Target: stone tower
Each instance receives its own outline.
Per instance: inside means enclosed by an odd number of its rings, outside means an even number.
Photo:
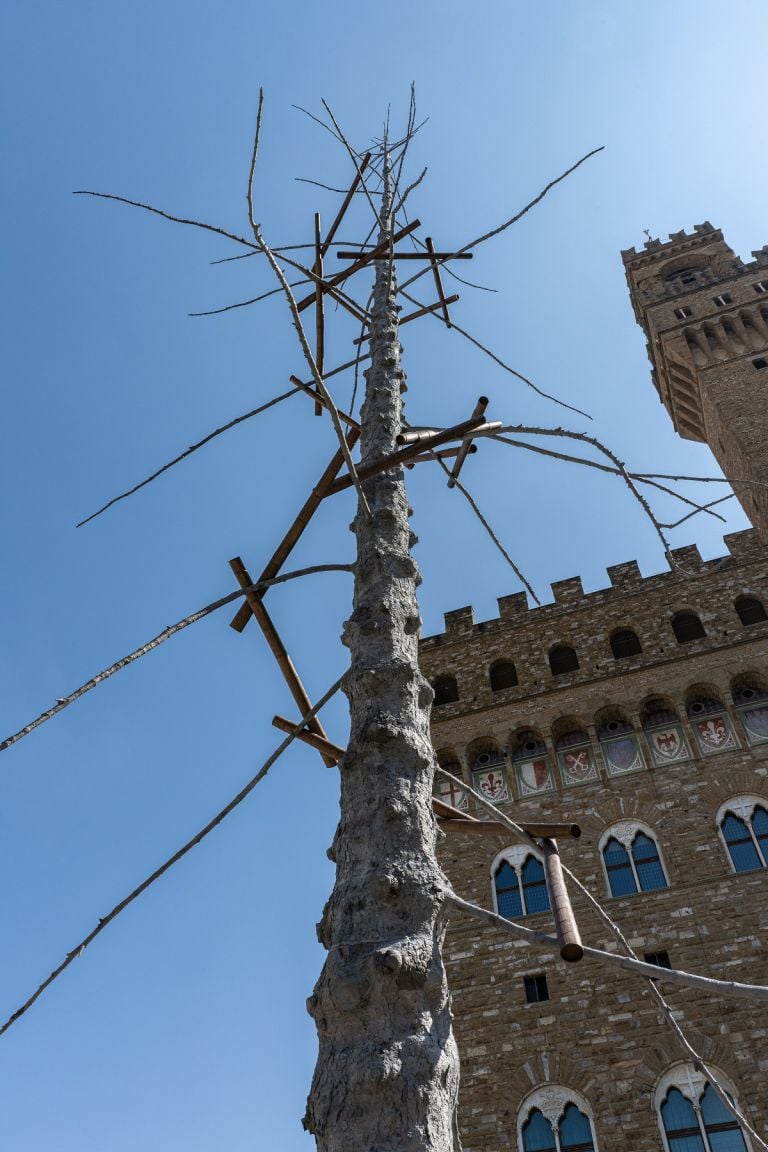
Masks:
[[[648,240],[640,253],[633,248],[622,253],[635,316],[645,333],[654,383],[679,435],[708,444],[764,541],[768,542],[768,245],[753,253],[754,261],[746,264],[730,249],[721,232],[705,221],[689,233],[672,233],[668,241]]]

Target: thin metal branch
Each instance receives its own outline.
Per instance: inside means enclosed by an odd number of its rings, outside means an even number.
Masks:
[[[488,438],[513,447],[522,448],[534,453],[561,460],[565,462],[579,464],[606,473],[617,475],[621,474],[617,468],[584,458],[560,452],[500,435],[493,435]],[[695,510],[691,515],[704,512],[724,522],[725,518],[710,510],[712,506],[730,498],[732,494],[706,504],[699,504],[682,494],[658,482],[634,473],[629,473],[632,479],[654,487],[672,496]],[[661,525],[666,528],[676,527],[682,520],[674,524]]]
[[[467,501],[494,544],[512,569],[517,578],[538,606],[540,601],[530,583],[510,555],[479,508],[474,498],[466,488],[458,479],[454,479],[453,486],[460,491]],[[451,478],[451,470],[435,452],[431,450],[430,454],[438,463],[447,476]]]
[[[261,232],[260,225],[256,222],[253,207],[253,182],[261,121],[262,103],[260,98],[255,137],[255,141],[247,194],[249,221],[257,246],[263,251],[286,297],[300,345],[318,391],[325,401],[352,481],[355,486],[361,506],[369,517],[370,510],[359,480],[342,425],[333,399],[319,371],[300,318],[297,303],[286,277],[274,254],[267,244]]]
[[[358,171],[358,164],[361,154],[356,152],[352,148],[340,127],[328,103],[323,98],[322,102],[323,106],[330,117],[336,131],[338,138],[346,149],[356,171]],[[367,198],[375,219],[379,221],[379,214],[367,186],[364,175],[360,181],[363,190]]]
[[[128,490],[111,499],[98,510],[76,524],[78,528],[88,523],[117,503],[125,499],[150,483],[161,475],[220,435],[241,423],[263,412],[295,394],[299,389],[294,387],[256,408],[232,420],[208,434],[200,441],[187,448],[184,452],[164,465],[152,474]]]
[[[513,368],[459,325],[451,318],[451,328],[465,338],[507,372],[524,383],[542,398],[549,400],[562,407],[586,418],[592,420],[590,414],[546,392],[535,384],[528,378]],[[399,288],[399,292],[412,303],[418,306],[422,306],[415,297]],[[439,322],[445,323],[440,315],[434,314]]]
[[[248,591],[257,591],[304,576],[329,571],[353,571],[353,564],[324,564],[311,566],[267,579],[234,591],[166,628],[151,640],[97,674],[64,698],[60,698],[54,707],[45,711],[19,731],[0,742],[0,752],[6,750],[81,697],[176,634],[228,604],[247,595]]]
[[[399,200],[397,205],[393,211],[393,216],[396,216],[403,209],[408,197],[413,190],[419,186],[427,174],[428,168],[425,166],[420,174],[411,184],[407,186]]]
[[[736,493],[729,493],[729,494],[698,508],[672,523],[661,525],[666,529],[673,529],[677,527],[702,511],[714,516],[723,521],[726,519],[711,511],[712,507],[734,498]]]
[[[148,204],[117,195],[85,190],[79,190],[72,193],[74,195],[84,195],[113,201],[142,209],[170,221],[199,228],[227,238],[252,249],[254,253],[259,251],[257,246],[243,237],[216,226],[201,222],[194,219],[177,216],[164,211]]]
[[[340,688],[344,677],[340,677],[317,703],[302,718],[249,781],[205,826],[135,888],[104,917],[99,919],[97,926],[67,953],[65,958],[37,988],[31,996],[7,1018],[0,1028],[0,1036],[4,1033],[30,1009],[43,993],[93,941],[113,920],[190,851],[200,843],[247,797],[266,775],[280,756],[300,734],[305,726],[333,696]]]
[[[228,312],[249,306],[268,298],[281,293],[281,288],[279,287],[261,294],[257,297],[242,301],[215,309],[188,313],[188,317],[204,317],[222,314]],[[292,288],[309,282],[306,278],[294,282],[291,286]]]
[[[468,251],[496,236],[516,223],[543,199],[556,186],[574,172],[589,159],[603,150],[605,146],[601,146],[587,153],[569,168],[545,185],[541,191],[519,211],[505,222],[458,249],[456,254]],[[403,288],[414,282],[430,270],[427,268],[417,273],[403,284]]]

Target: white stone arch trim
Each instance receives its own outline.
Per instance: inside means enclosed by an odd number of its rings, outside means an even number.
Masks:
[[[691,1063],[679,1062],[666,1069],[658,1079],[654,1094],[654,1109],[660,1134],[663,1142],[664,1152],[670,1152],[667,1138],[661,1114],[661,1107],[670,1088],[677,1088],[692,1104],[698,1118],[700,1114],[700,1099],[710,1078],[695,1068]],[[738,1106],[738,1095],[732,1081],[718,1068],[712,1065],[712,1069],[720,1083]],[[741,1128],[741,1133],[749,1152],[753,1152],[748,1133]]]
[[[608,840],[613,838],[619,841],[627,852],[637,888],[637,895],[642,892],[631,850],[632,843],[637,833],[642,832],[654,842],[666,881],[669,887],[669,871],[659,841],[658,833],[647,823],[637,820],[622,820],[607,826],[602,832],[598,841],[598,853],[605,880],[607,894],[612,897],[609,878],[604,856],[604,849]]]
[[[542,855],[527,845],[517,844],[502,849],[492,860],[490,871],[491,898],[493,911],[499,915],[497,900],[495,878],[497,869],[504,860],[515,870],[522,887],[521,869],[528,856],[533,856],[543,863]],[[524,910],[523,915],[527,914]]]
[[[757,806],[768,810],[768,799],[754,794],[742,794],[730,798],[721,804],[718,809],[715,817],[717,832],[722,844],[727,859],[732,872],[736,872],[729,849],[722,830],[723,820],[729,811],[746,822],[759,858],[762,862],[763,867],[768,867],[768,861],[761,845],[759,844],[752,828],[752,817]]]
[[[523,1152],[523,1142],[522,1129],[533,1109],[539,1109],[552,1126],[555,1136],[556,1147],[560,1152],[559,1125],[568,1104],[573,1103],[587,1116],[591,1130],[592,1139],[596,1152],[599,1152],[592,1109],[585,1097],[577,1090],[557,1084],[545,1084],[536,1088],[524,1098],[518,1110],[516,1132],[519,1152]]]

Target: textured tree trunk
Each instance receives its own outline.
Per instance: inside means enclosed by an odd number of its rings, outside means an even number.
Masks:
[[[341,766],[341,817],[330,854],[337,864],[336,883],[317,932],[329,953],[308,1007],[319,1032],[319,1055],[304,1123],[324,1152],[459,1152],[456,1115],[459,1069],[441,949],[445,929],[443,898],[446,882],[435,856],[437,833],[431,807],[433,756],[428,725],[432,690],[418,670],[418,569],[410,554],[409,511],[402,469],[393,469],[363,483],[372,516],[359,509],[354,524],[358,549],[353,612],[343,635],[352,657],[344,688],[350,705],[351,734]],[[362,413],[361,454],[365,464],[394,452],[402,417],[400,352],[393,263],[382,259],[376,266],[371,341],[372,363],[366,375],[366,395]],[[388,158],[381,213],[381,240],[392,236]]]

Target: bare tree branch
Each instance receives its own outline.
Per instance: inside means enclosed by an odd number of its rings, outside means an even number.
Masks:
[[[592,419],[590,414],[542,390],[527,377],[507,364],[493,352],[460,326],[451,317],[451,328],[460,334],[507,372],[524,383],[541,397],[588,419]],[[400,288],[399,291],[405,298],[418,307],[424,306],[420,301]],[[443,317],[438,313],[430,313],[437,318],[440,323],[444,323]]]
[[[548,183],[544,187],[536,196],[514,215],[506,221],[492,230],[469,242],[456,251],[453,255],[469,251],[504,231],[517,222],[542,200],[552,189],[575,171],[590,158],[603,150],[605,146],[601,146],[587,153],[569,168]],[[427,268],[418,272],[401,286],[401,291],[431,270]]]
[[[220,435],[241,423],[263,412],[295,394],[299,389],[294,387],[256,408],[236,418],[205,436],[202,440],[190,446],[182,453],[136,485],[124,492],[113,498],[94,513],[77,523],[76,527],[82,526],[90,522],[118,502],[125,499],[153,481],[165,472],[192,454]]]
[[[86,190],[79,190],[72,193],[74,195],[84,195],[113,201],[142,209],[170,221],[199,228],[225,237],[246,246],[255,252],[259,251],[257,246],[243,237],[216,226],[195,220],[174,215],[150,205],[120,196]]]
[[[166,628],[154,638],[94,676],[66,697],[60,698],[53,707],[45,711],[19,731],[0,742],[0,752],[4,751],[78,699],[179,632],[225,606],[244,596],[250,591],[257,591],[307,575],[331,571],[353,571],[353,564],[325,564],[312,566],[277,576],[234,591]]]
[[[97,926],[67,953],[65,958],[37,988],[33,994],[7,1018],[0,1028],[0,1036],[29,1010],[44,992],[114,919],[214,830],[250,793],[267,774],[275,762],[296,738],[305,726],[333,696],[341,686],[343,677],[338,679],[313,708],[304,715],[301,720],[269,757],[256,774],[206,825],[107,913],[105,917],[99,919]]]
[[[340,127],[328,103],[323,98],[322,102],[323,106],[330,117],[336,131],[337,137],[346,149],[355,169],[358,170],[358,162],[360,158],[360,154],[355,152],[352,148]],[[367,198],[377,224],[379,220],[379,213],[368,189],[366,182],[365,177],[361,175],[361,186]]]
[[[455,477],[453,484],[464,496],[468,503],[495,545],[512,569],[518,579],[537,605],[540,605],[540,601],[531,585],[507,551],[483,514],[472,496],[463,484]],[[451,471],[440,457],[432,450],[429,454],[436,460],[446,475],[450,477]]]
[[[279,287],[263,293],[254,298],[210,310],[187,313],[189,317],[204,317],[222,314],[231,311],[246,307],[281,293],[281,288]],[[290,286],[293,288],[309,282],[306,278],[295,282]]]

